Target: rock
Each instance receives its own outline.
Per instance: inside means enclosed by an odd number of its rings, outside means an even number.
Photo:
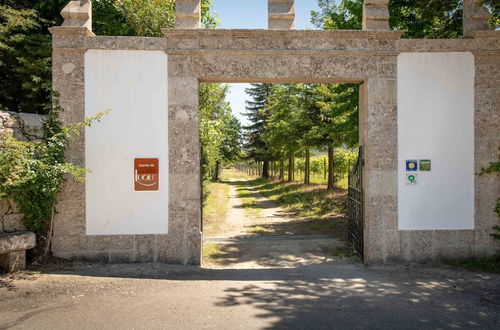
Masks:
[[[18,213],[16,214],[9,214],[4,216],[3,219],[3,227],[5,232],[10,232],[25,231],[26,229],[22,223],[22,221],[23,215]]]

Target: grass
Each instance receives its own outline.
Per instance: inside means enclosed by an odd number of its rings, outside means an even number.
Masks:
[[[333,248],[332,251],[332,255],[342,260],[352,258],[355,254],[355,252],[351,246],[347,245],[348,246],[342,246]]]
[[[327,185],[327,179],[322,175],[314,175],[312,172],[310,178],[310,183],[314,184]],[[343,189],[347,189],[348,185],[348,177],[345,173],[344,177],[339,180],[335,182],[335,187]],[[301,183],[304,181],[304,173],[300,173],[295,175],[295,180],[293,181]],[[285,174],[286,176],[286,171]]]
[[[492,257],[486,258],[470,258],[454,260],[445,260],[444,263],[450,266],[458,268],[464,268],[471,271],[481,272],[500,273],[500,253]]]
[[[303,217],[320,217],[329,214],[340,214],[345,213],[346,196],[347,190],[342,188],[338,188],[333,191],[326,191],[326,185],[318,184],[312,184],[308,186],[295,182],[280,182],[276,180],[264,179],[253,176],[249,176],[240,172],[230,171],[247,180],[246,185],[252,188],[264,196],[274,201],[280,206],[290,211],[295,215]],[[239,191],[241,198],[248,198],[252,196],[254,192],[243,189]],[[251,207],[252,203],[247,205]],[[320,225],[329,225],[325,223]]]
[[[250,231],[250,232],[259,236],[268,236],[272,235],[272,232],[263,227],[259,226],[253,226]]]
[[[238,171],[232,170],[224,170],[223,173],[225,178],[229,180],[234,180],[237,186],[236,190],[241,201],[241,204],[249,216],[253,217],[257,217],[260,215],[260,211],[261,207],[257,203],[257,197],[252,189],[253,186],[252,181],[247,181],[250,177],[243,173]]]
[[[202,251],[204,260],[205,259],[215,259],[220,258],[222,254],[220,244],[215,243],[211,242],[205,242],[203,245],[203,251]]]
[[[210,182],[204,185],[205,191],[207,198],[203,206],[204,230],[209,233],[219,231],[227,216],[229,199],[229,185],[219,182]]]

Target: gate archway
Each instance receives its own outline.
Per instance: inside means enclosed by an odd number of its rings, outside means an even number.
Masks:
[[[476,177],[473,172],[493,160],[498,142],[498,120],[492,122],[498,111],[498,70],[490,70],[500,63],[500,31],[474,31],[469,38],[450,40],[400,40],[401,31],[388,31],[387,1],[365,1],[364,30],[310,31],[283,30],[293,26],[293,10],[281,3],[293,4],[293,0],[279,1],[270,0],[270,27],[282,30],[199,30],[199,0],[178,0],[177,29],[164,30],[164,38],[116,37],[94,36],[91,29],[90,1],[72,1],[63,11],[64,25],[53,29],[53,86],[59,92],[66,122],[82,121],[86,115],[112,108],[112,115],[94,128],[89,129],[69,146],[67,160],[85,167],[94,155],[102,155],[102,161],[91,168],[93,175],[103,177],[111,189],[105,190],[90,175],[86,183],[65,182],[54,229],[53,252],[56,256],[129,261],[157,261],[199,264],[201,259],[200,166],[198,127],[198,82],[309,82],[314,83],[351,82],[360,84],[360,143],[364,148],[365,165],[363,169],[364,255],[366,263],[397,259],[414,260],[444,256],[484,255],[494,252],[494,243],[488,234],[497,217],[490,208],[496,197],[490,191],[498,179]],[[131,176],[134,158],[160,158],[160,178],[167,178],[156,196],[154,192],[139,196],[133,190]],[[139,113],[147,114],[134,121],[140,131],[164,134],[169,143],[150,149],[141,146],[152,146],[138,134],[131,136],[141,143],[136,144],[125,135],[118,139],[110,130],[119,130],[122,121]],[[412,191],[405,183],[405,160],[435,158],[433,172],[418,174],[432,178]],[[457,199],[444,199],[429,214],[423,211],[433,203],[426,191],[430,188]],[[120,213],[108,207],[109,203],[130,205],[138,214]],[[111,160],[106,150],[108,141],[114,147],[125,151]],[[412,122],[420,123],[425,134],[413,139]],[[109,63],[104,72],[93,74],[97,57],[99,63]],[[465,144],[453,145],[451,137],[458,137],[465,133]],[[415,109],[414,105],[432,98],[439,106],[421,103],[422,107]],[[168,198],[168,208],[158,214],[159,200],[164,203]],[[442,211],[451,206],[459,210],[449,216]],[[126,76],[119,82],[113,83],[114,72]],[[123,95],[134,97],[133,102],[122,102]],[[98,140],[106,132],[108,140]],[[142,74],[152,68],[150,77]],[[145,84],[150,88],[146,91],[139,89]],[[120,86],[124,93],[116,92],[116,86]],[[455,180],[446,173],[458,174]],[[457,190],[467,193],[455,196]],[[474,25],[466,19],[466,27]]]

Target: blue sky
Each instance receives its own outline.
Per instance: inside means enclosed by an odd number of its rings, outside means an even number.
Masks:
[[[213,0],[216,13],[217,13],[221,22],[219,28],[226,29],[267,29],[267,4],[268,0]],[[249,86],[248,84],[231,84],[230,92],[227,99],[230,103],[236,117],[245,125],[247,119],[240,114],[245,110],[245,100],[248,96],[243,90]],[[311,10],[317,10],[317,0],[295,0],[296,24],[296,29],[312,29],[313,27],[310,21],[310,14]]]
[[[268,0],[213,0],[214,4],[215,10],[221,20],[219,28],[230,29],[267,29],[267,6]],[[317,0],[295,0],[296,24],[296,29],[301,29],[312,28],[310,21],[310,12],[317,9]]]

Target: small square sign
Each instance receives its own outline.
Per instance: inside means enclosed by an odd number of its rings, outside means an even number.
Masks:
[[[417,171],[418,169],[418,161],[416,160],[406,160],[406,171]]]
[[[406,184],[409,185],[416,185],[417,183],[417,174],[415,173],[407,173],[406,176]]]
[[[159,190],[159,160],[156,158],[140,158],[134,160],[134,187],[135,191],[155,191]]]
[[[420,159],[419,164],[420,171],[431,171],[431,160],[421,160]]]

